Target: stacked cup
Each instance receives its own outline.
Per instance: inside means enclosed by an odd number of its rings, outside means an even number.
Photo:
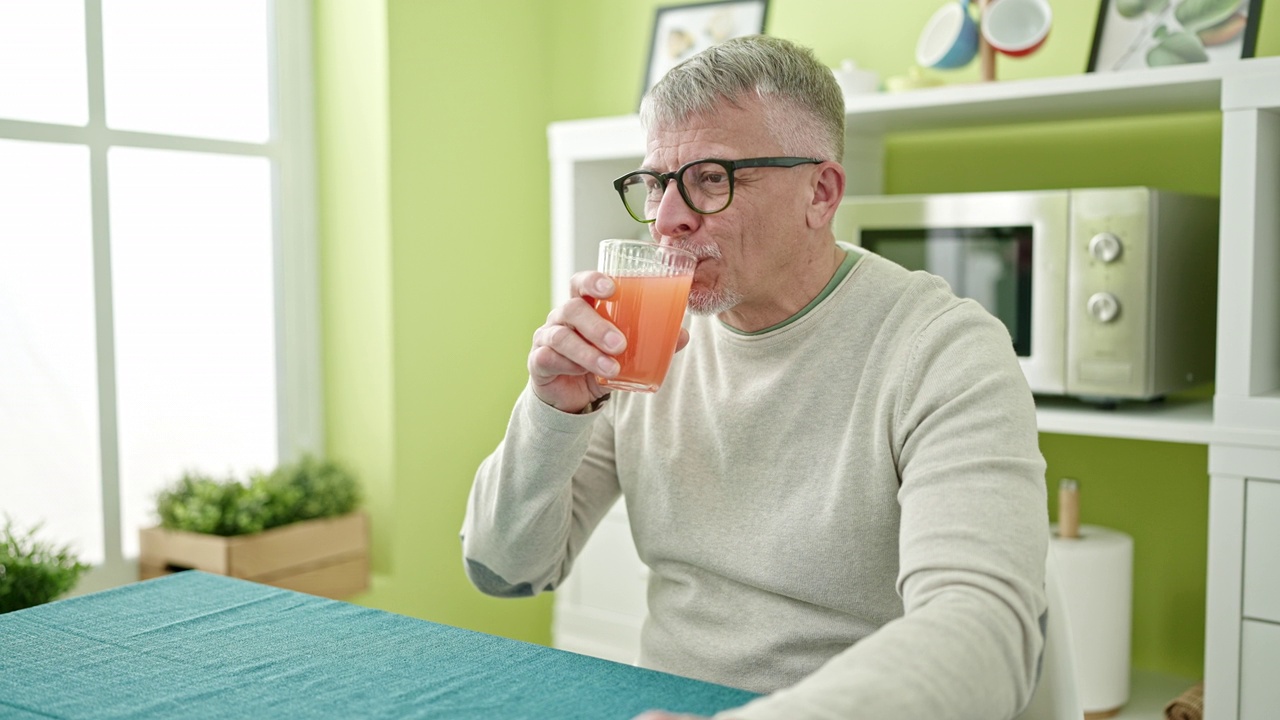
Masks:
[[[1052,20],[1052,12],[1047,0],[995,0],[983,11],[980,24],[974,17],[968,0],[952,0],[932,14],[919,38],[916,49],[916,61],[920,66],[937,69],[953,69],[965,66],[979,53],[979,36],[996,50],[1006,55],[1018,57],[1030,54],[1043,44],[1048,35]]]

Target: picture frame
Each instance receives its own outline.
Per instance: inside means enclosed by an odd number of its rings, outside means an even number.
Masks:
[[[714,0],[692,4],[658,7],[656,11],[641,97],[675,65],[711,46],[732,38],[763,33],[768,12],[768,0]]]
[[[1221,62],[1254,57],[1262,0],[1101,0],[1096,26],[1087,68],[1088,72],[1108,72],[1202,62]]]

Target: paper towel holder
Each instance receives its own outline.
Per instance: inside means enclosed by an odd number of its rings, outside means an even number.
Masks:
[[[1099,720],[1117,716],[1130,699],[1129,675],[1130,635],[1132,631],[1132,538],[1118,531],[1080,524],[1079,484],[1074,478],[1062,478],[1059,483],[1058,522],[1049,550],[1059,566],[1076,666],[1076,681],[1085,720]],[[1099,572],[1105,582],[1098,582]]]

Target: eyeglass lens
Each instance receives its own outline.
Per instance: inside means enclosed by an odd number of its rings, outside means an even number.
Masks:
[[[702,162],[685,167],[677,179],[678,188],[685,200],[695,211],[706,214],[716,213],[726,208],[731,198],[731,187],[729,170],[722,165],[712,162]],[[623,185],[623,198],[629,210],[635,217],[650,220],[656,218],[657,209],[668,184],[657,175],[645,172],[632,175]]]

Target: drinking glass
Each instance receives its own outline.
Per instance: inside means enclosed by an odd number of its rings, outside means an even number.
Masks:
[[[640,240],[608,239],[600,243],[598,270],[613,279],[616,291],[608,299],[589,299],[599,314],[616,326],[626,339],[626,348],[616,358],[621,369],[614,378],[596,377],[602,387],[635,392],[656,392],[665,378],[675,351],[697,262],[696,256],[689,251]]]

